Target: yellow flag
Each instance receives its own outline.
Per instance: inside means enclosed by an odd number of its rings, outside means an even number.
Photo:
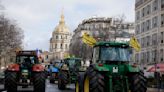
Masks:
[[[139,43],[135,37],[134,36],[130,39],[130,43],[129,41],[131,47],[133,47],[137,52],[141,50],[141,47]]]
[[[86,33],[84,33],[82,37],[82,41],[86,44],[90,46],[94,46],[96,44],[96,40],[88,34]]]

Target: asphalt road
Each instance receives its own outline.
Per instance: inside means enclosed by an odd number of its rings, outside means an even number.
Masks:
[[[66,89],[64,90],[58,90],[57,82],[56,84],[50,84],[48,79],[46,82],[46,92],[75,92],[75,88],[74,84],[68,85]],[[33,92],[33,87],[25,88],[18,87],[18,92]],[[3,89],[3,85],[0,85],[0,89]],[[7,92],[5,91],[0,91],[3,92]]]

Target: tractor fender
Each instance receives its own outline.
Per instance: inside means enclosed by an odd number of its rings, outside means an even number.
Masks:
[[[128,72],[135,72],[133,73],[137,72],[140,72],[140,69],[136,66],[131,65],[127,65],[126,68]]]
[[[35,72],[44,72],[45,69],[44,68],[41,64],[36,64],[32,67],[32,71]]]
[[[10,64],[7,69],[7,71],[9,71],[18,72],[20,69],[20,65],[18,64]]]

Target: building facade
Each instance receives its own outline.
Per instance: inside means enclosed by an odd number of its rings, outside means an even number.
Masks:
[[[49,61],[54,60],[58,60],[63,59],[66,54],[68,54],[70,42],[71,37],[71,33],[65,23],[64,16],[62,13],[61,18],[58,25],[55,27],[55,29],[52,34],[52,38],[50,40],[50,53],[49,57],[51,60]]]
[[[164,0],[136,0],[135,7],[135,35],[141,46],[141,51],[137,52],[135,52],[135,62],[143,66],[140,67],[146,67],[144,66],[151,65],[156,63],[160,63],[164,62],[164,26]]]
[[[93,17],[95,18],[91,18],[83,20],[74,31],[74,34],[73,34],[70,46],[70,52],[79,56],[85,59],[89,59],[91,56],[92,49],[88,47],[84,44],[83,45],[82,39],[82,35],[86,32],[92,36],[98,41],[112,41],[116,39],[116,40],[123,41],[129,41],[132,34],[133,36],[134,34],[134,23],[125,23],[121,24],[121,27],[117,29],[116,34],[115,36],[115,31],[113,27],[119,24],[117,20],[113,18],[99,17]],[[75,47],[79,47],[79,49],[74,49]]]

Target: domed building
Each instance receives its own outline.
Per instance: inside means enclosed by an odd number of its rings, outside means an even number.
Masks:
[[[64,16],[65,15],[61,14],[61,18],[58,25],[55,27],[55,29],[52,34],[52,38],[50,40],[50,49],[51,57],[52,59],[50,60],[60,60],[64,58],[64,56],[68,54],[69,48],[71,37],[71,32],[70,32],[68,27],[67,27],[65,23]]]

